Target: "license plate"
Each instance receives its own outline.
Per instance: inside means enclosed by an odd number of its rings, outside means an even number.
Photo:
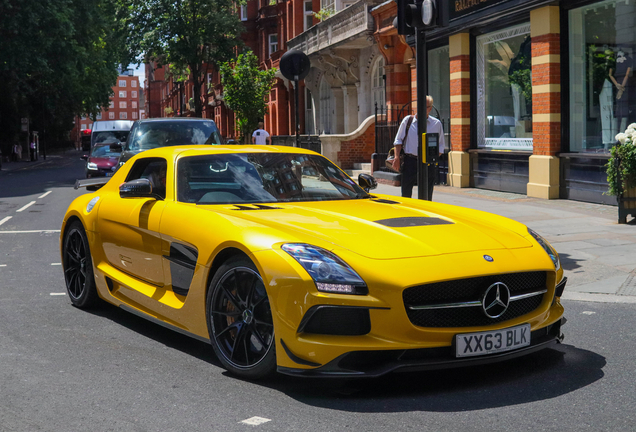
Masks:
[[[107,177],[109,177],[113,175],[113,173],[111,172],[106,172],[105,175]]]
[[[484,355],[509,351],[530,345],[530,324],[526,324],[501,330],[462,334],[456,335],[456,357],[466,357]]]

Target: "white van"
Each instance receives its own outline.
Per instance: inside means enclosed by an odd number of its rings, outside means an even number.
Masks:
[[[91,141],[91,148],[98,144],[114,144],[126,142],[128,135],[133,124],[133,121],[125,120],[113,120],[109,121],[95,121],[93,125]]]

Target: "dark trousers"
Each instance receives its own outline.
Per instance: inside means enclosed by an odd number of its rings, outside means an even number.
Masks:
[[[417,183],[417,169],[418,159],[415,157],[405,156],[402,166],[401,187],[401,191],[402,197],[412,197],[412,192],[413,188]],[[434,184],[437,177],[438,170],[436,165],[429,165],[428,170],[428,194],[429,200],[432,200]]]

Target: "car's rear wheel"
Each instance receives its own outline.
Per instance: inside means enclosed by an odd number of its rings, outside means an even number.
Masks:
[[[94,278],[91,255],[87,237],[82,224],[78,220],[71,223],[66,232],[63,244],[63,266],[67,291],[72,303],[76,306],[82,308],[87,308],[95,305],[99,300]]]
[[[274,329],[269,300],[262,278],[251,260],[245,257],[234,257],[222,265],[216,273],[209,286],[207,298],[207,322],[212,345],[217,356],[227,370],[243,378],[258,379],[270,375],[275,371],[276,363]]]

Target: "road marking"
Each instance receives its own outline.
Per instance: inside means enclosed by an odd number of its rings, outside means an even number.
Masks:
[[[38,199],[43,198],[50,194],[53,191],[49,191],[45,193],[38,197]]]
[[[589,311],[586,311],[582,312],[582,314],[589,315],[597,314],[595,313],[597,312]]]
[[[59,266],[62,264],[60,263],[51,263],[51,266]]]
[[[51,296],[64,296],[67,294],[64,292],[60,293],[50,293]]]
[[[36,201],[31,201],[31,202],[27,204],[15,212],[21,212],[28,208],[29,207],[36,203]]]
[[[0,264],[0,267],[5,267],[8,265],[6,264]]]
[[[0,229],[0,234],[12,234],[33,233],[58,233],[62,231],[60,230],[35,230],[15,231],[1,231]]]
[[[0,225],[4,224],[6,222],[10,219],[12,218],[12,216],[8,216],[6,217],[1,220],[0,221]]]
[[[255,417],[250,418],[242,421],[240,423],[256,426],[267,422],[271,421],[271,419],[264,418],[255,416]]]

